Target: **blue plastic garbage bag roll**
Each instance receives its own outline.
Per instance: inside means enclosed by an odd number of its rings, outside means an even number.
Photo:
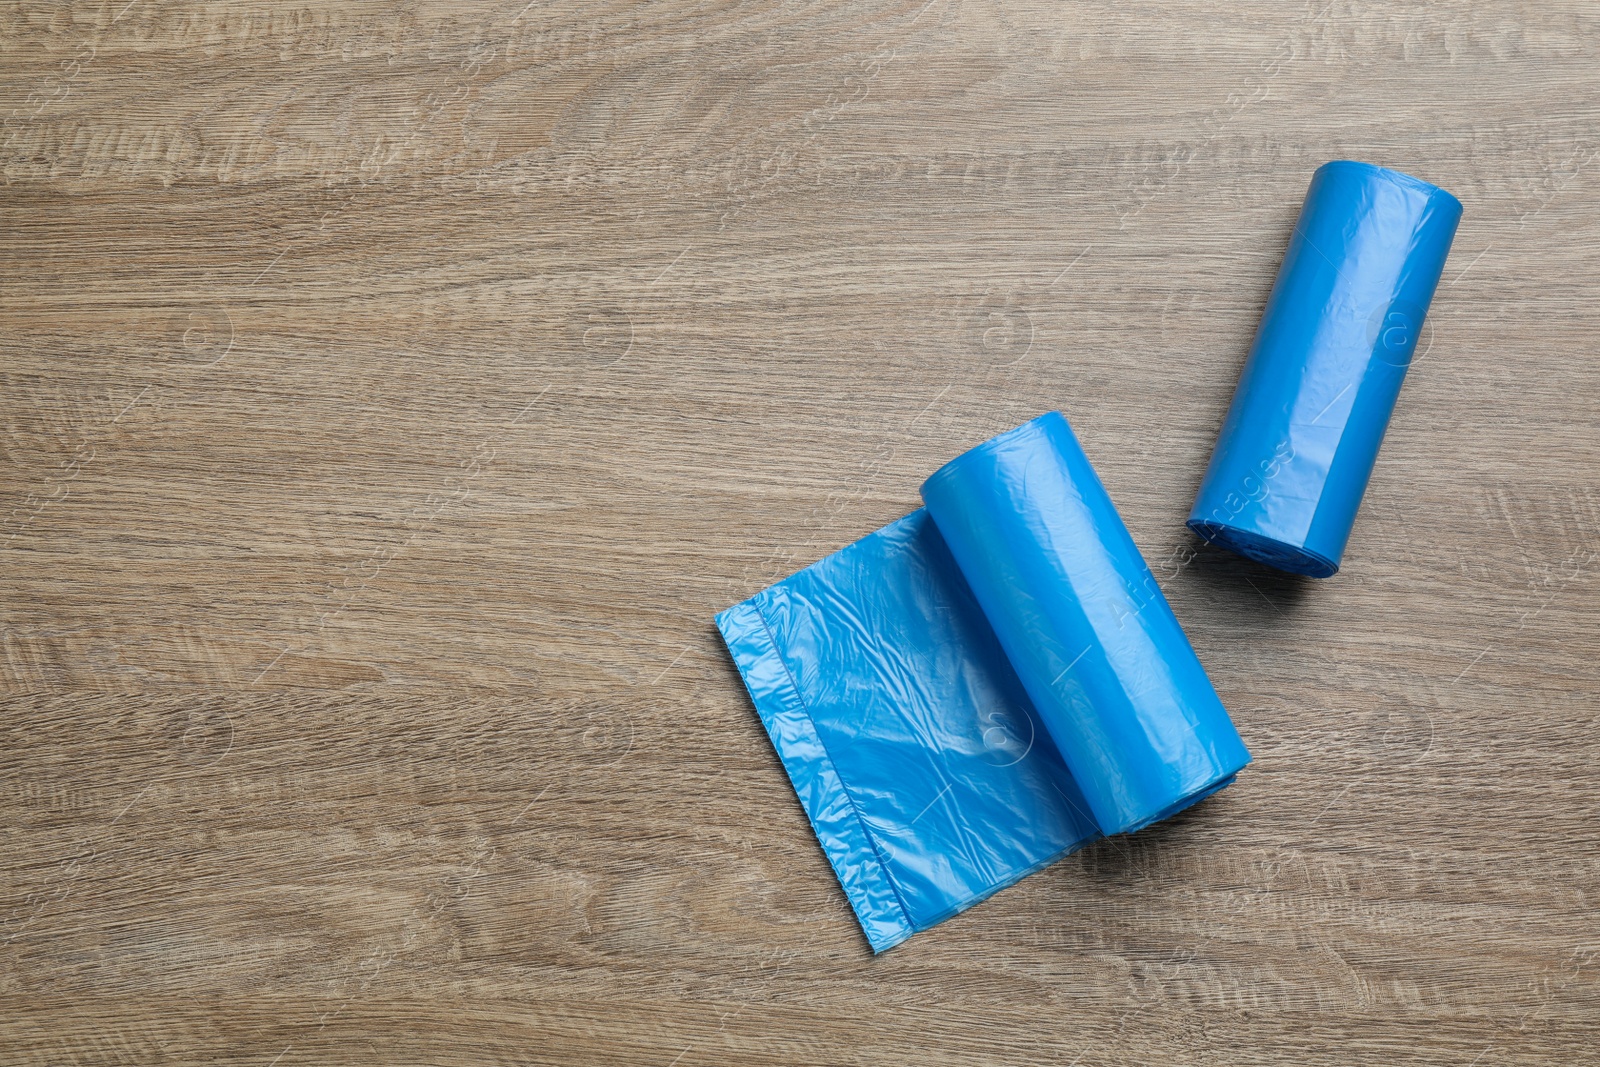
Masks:
[[[1103,835],[1132,832],[1226,786],[1251,758],[1064,416],[1052,412],[986,442],[942,467],[921,488],[926,506],[717,615],[717,624],[823,847],[874,950],[882,951]]]
[[[1463,209],[1450,193],[1404,174],[1364,163],[1336,160],[1315,172],[1188,522],[1191,529],[1207,540],[1284,571],[1322,578],[1336,573]]]

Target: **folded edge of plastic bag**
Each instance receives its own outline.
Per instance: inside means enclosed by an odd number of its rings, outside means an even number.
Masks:
[[[882,874],[880,860],[780,656],[773,637],[752,599],[717,614],[716,622],[773,745],[791,781],[812,826],[873,950],[878,953],[899,943],[915,932],[889,881]]]

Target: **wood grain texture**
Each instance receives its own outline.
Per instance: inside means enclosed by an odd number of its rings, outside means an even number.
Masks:
[[[116,0],[0,7],[0,356],[0,689],[0,1062],[23,1064],[1103,1064],[1600,1063],[1600,739],[1597,722],[1600,462],[1600,10],[1590,3],[1066,3],[1025,0],[236,3]],[[920,478],[962,449],[1051,407],[1066,410],[1258,760],[1232,789],[1166,825],[1090,848],[874,960],[710,624],[712,613],[915,507]],[[1467,212],[1340,576],[1321,584],[1290,579],[1197,545],[1181,527],[1312,169],[1337,156],[1390,164],[1451,189]]]

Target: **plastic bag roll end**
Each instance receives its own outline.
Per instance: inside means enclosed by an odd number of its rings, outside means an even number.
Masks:
[[[1124,829],[1119,833],[1133,833],[1165,820],[1198,803],[1232,784],[1236,779],[1239,772],[1249,762],[1248,758],[1244,764],[1220,778],[1192,791],[1156,813]]]
[[[1257,532],[1203,519],[1191,517],[1186,524],[1190,530],[1207,542],[1275,569],[1316,579],[1328,578],[1337,573],[1340,563],[1307,548],[1272,538]]]
[[[1157,795],[1144,809],[1124,808],[1119,823],[1101,825],[1106,837],[1132,834],[1174,816],[1234,783],[1237,777],[1254,759],[1235,730],[1229,717],[1225,722],[1214,724],[1202,743],[1204,753],[1199,764],[1186,779],[1178,779],[1164,795]]]
[[[1025,439],[1029,439],[1050,432],[1053,423],[1058,423],[1072,436],[1070,424],[1063,413],[1056,411],[1049,411],[973,446],[945,463],[925,479],[920,489],[920,494],[926,503],[931,492],[942,483],[956,477],[957,473],[986,455],[1001,451]]]
[[[1401,187],[1413,190],[1442,201],[1446,209],[1459,219],[1464,210],[1461,201],[1445,189],[1400,171],[1374,164],[1353,160],[1334,160],[1320,166],[1314,174],[1313,179],[1327,171],[1344,169],[1367,180],[1382,180]]]

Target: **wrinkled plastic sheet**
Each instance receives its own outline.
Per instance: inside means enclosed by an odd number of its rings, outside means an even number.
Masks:
[[[1408,175],[1363,163],[1336,160],[1315,172],[1187,525],[1206,540],[1285,571],[1320,578],[1336,573],[1463,210],[1453,195]]]
[[[717,615],[717,624],[808,816],[874,951],[886,949],[1103,835],[1131,832],[1180,810],[1229,783],[1250,757],[1159,588],[1062,414],[1048,413],[949,462],[922,485],[924,507]]]

